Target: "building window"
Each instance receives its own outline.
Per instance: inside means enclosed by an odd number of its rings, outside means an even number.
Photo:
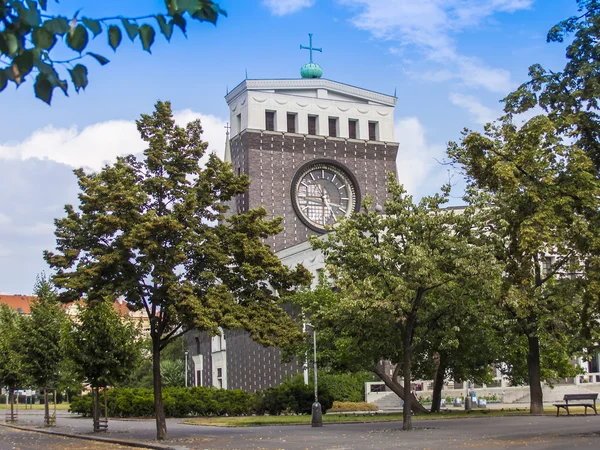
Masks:
[[[317,117],[319,116],[309,115],[308,118],[308,134],[311,135],[317,135]]]
[[[222,376],[223,378],[222,372],[222,368],[217,368],[217,378],[218,386],[219,388],[223,388],[223,381]]]
[[[266,111],[265,114],[265,130],[270,131],[275,131],[275,112],[273,111]]]
[[[339,119],[330,117],[328,121],[329,129],[329,136],[332,137],[337,137],[338,133],[337,130],[338,124],[338,120]]]
[[[287,115],[287,132],[292,133],[296,133],[296,128],[297,114],[289,113]]]
[[[349,119],[348,125],[349,133],[349,138],[352,139],[357,139],[358,137],[357,128],[358,130],[358,121],[353,119]]]
[[[196,373],[196,386],[202,386],[202,372],[201,370],[197,370]]]
[[[378,139],[378,122],[370,122],[368,123],[369,133],[369,140],[372,141],[377,141]]]
[[[236,121],[237,133],[240,133],[242,129],[241,113],[236,116]]]
[[[200,344],[200,340],[199,337],[195,337],[196,350],[196,354],[198,354],[198,356],[201,352]]]

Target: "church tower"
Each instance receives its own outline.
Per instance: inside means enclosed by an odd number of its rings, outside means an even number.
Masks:
[[[395,97],[321,78],[323,70],[312,58],[313,51],[322,51],[312,46],[312,35],[308,47],[300,46],[310,51],[310,62],[301,67],[301,79],[246,79],[227,94],[226,99],[230,109],[231,138],[227,156],[237,174],[248,174],[251,183],[248,193],[237,198],[232,206],[233,212],[243,212],[259,206],[265,207],[271,216],[283,218],[283,231],[268,242],[275,252],[305,242],[311,234],[323,234],[341,218],[359,209],[362,198],[369,193],[376,204],[383,204],[386,198],[386,175],[388,171],[396,173],[396,160],[398,145],[394,137],[394,115]]]
[[[383,205],[387,196],[386,188],[387,172],[396,173],[396,160],[398,145],[394,137],[394,109],[396,97],[321,78],[324,70],[312,60],[313,52],[322,50],[312,46],[312,34],[308,46],[310,61],[301,68],[301,79],[245,79],[225,96],[230,109],[231,128],[227,127],[225,160],[231,163],[235,173],[248,175],[251,182],[248,192],[235,198],[230,204],[231,212],[242,212],[261,206],[265,207],[271,217],[282,217],[283,232],[266,241],[286,265],[291,266],[301,263],[314,273],[323,266],[322,254],[311,249],[307,241],[310,235],[323,235],[342,218],[358,210],[365,195],[372,195],[375,204]],[[185,334],[192,359],[192,384],[244,390],[252,392],[278,385],[288,377],[304,370],[299,362],[281,363],[281,351],[277,348],[266,348],[251,340],[248,333],[238,330],[224,330],[223,337],[211,337],[205,332],[191,331]]]

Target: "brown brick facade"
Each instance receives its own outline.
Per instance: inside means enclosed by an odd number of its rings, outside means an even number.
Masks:
[[[296,215],[292,205],[290,189],[292,180],[299,167],[308,161],[320,159],[329,159],[337,161],[356,177],[361,198],[370,193],[376,204],[383,204],[387,197],[386,186],[386,174],[390,171],[396,174],[397,143],[391,143],[305,135],[290,133],[272,132],[246,129],[231,140],[232,165],[236,173],[245,173],[250,177],[251,183],[248,193],[237,198],[234,211],[245,211],[249,208],[264,206],[272,217],[282,217],[283,232],[268,241],[275,252],[304,242],[315,232],[307,228]]]

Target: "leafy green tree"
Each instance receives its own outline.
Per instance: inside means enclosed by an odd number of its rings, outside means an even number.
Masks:
[[[597,43],[600,38],[600,0],[577,0],[581,14],[567,19],[552,27],[547,36],[547,41],[562,43],[567,36],[573,35],[573,39],[566,49],[567,63],[562,71],[554,71],[543,68],[540,64],[534,64],[529,69],[530,80],[522,84],[518,89],[507,96],[504,100],[506,112],[511,115],[528,111],[537,106],[542,108],[555,125],[557,132],[570,137],[593,161],[597,170],[600,170],[600,153],[598,143],[600,139],[600,116],[598,112],[600,93],[600,63],[597,52]]]
[[[529,70],[530,79],[505,98],[505,110],[509,116],[528,111],[535,107],[540,107],[555,124],[557,132],[585,151],[595,165],[596,176],[600,178],[600,119],[598,99],[600,98],[600,63],[596,44],[600,38],[600,0],[577,0],[580,14],[569,18],[551,28],[547,36],[547,42],[563,43],[566,38],[572,38],[571,43],[565,47],[566,64],[561,71],[548,70],[539,64],[532,65]],[[597,317],[600,304],[600,233],[591,233],[581,243],[579,251],[584,268],[585,291],[584,298],[584,333],[588,342],[587,346],[594,346],[597,341],[592,335],[597,333]],[[600,230],[600,212],[596,210],[587,210],[587,217],[594,222],[593,229]]]
[[[185,384],[185,375],[184,377],[185,370],[183,361],[163,360],[161,363],[161,375],[163,382],[163,386],[168,387],[183,387]]]
[[[28,381],[24,365],[22,350],[21,334],[20,330],[24,318],[16,311],[12,310],[7,304],[0,304],[0,386],[7,386],[10,398],[11,412],[11,420],[14,420],[14,391],[18,388],[27,385]]]
[[[155,404],[158,439],[165,439],[167,434],[162,395],[161,368],[161,351],[189,327],[219,334],[219,328],[248,330],[252,338],[265,345],[283,344],[302,335],[297,325],[279,305],[295,287],[309,282],[310,274],[301,266],[294,270],[286,268],[262,240],[279,232],[281,219],[265,220],[266,210],[262,208],[226,218],[227,202],[236,195],[244,193],[249,183],[247,176],[236,177],[230,166],[211,153],[205,165],[199,164],[208,145],[201,140],[202,128],[199,121],[190,122],[185,129],[175,125],[169,102],[158,102],[153,115],[143,115],[136,123],[142,139],[149,144],[142,161],[128,155],[97,173],[86,174],[83,170],[75,170],[81,191],[79,209],[66,205],[67,217],[55,221],[58,253],[46,252],[45,259],[56,271],[53,280],[66,291],[65,299],[86,295],[89,299],[122,294],[132,309],[145,311],[150,321]]]
[[[124,379],[133,369],[141,358],[141,347],[140,334],[138,329],[131,319],[123,317],[114,309],[112,301],[105,299],[90,301],[88,298],[85,304],[77,304],[77,320],[69,321],[66,325],[63,335],[63,344],[66,355],[72,362],[79,376],[89,383],[93,391],[94,405],[93,404],[94,429],[97,429],[100,412],[98,401],[99,395],[99,389],[114,385]]]
[[[442,208],[449,195],[449,186],[444,187],[443,192],[415,203],[390,173],[388,185],[389,198],[385,203],[385,215],[373,210],[371,199],[365,200],[362,211],[341,222],[335,231],[322,240],[313,239],[313,248],[322,250],[334,281],[341,290],[338,300],[328,308],[311,311],[311,322],[320,328],[331,328],[338,336],[349,337],[349,355],[359,354],[376,371],[380,360],[389,360],[396,364],[404,379],[403,394],[403,430],[412,429],[411,411],[414,400],[411,391],[414,361],[424,351],[426,340],[441,319],[455,306],[450,300],[457,297],[443,294],[469,284],[476,286],[486,277],[490,262],[485,247],[471,244],[476,216],[471,209],[460,215]],[[377,374],[388,384],[389,375],[382,372]]]
[[[138,36],[143,50],[150,52],[158,30],[169,41],[176,26],[185,34],[187,25],[190,20],[206,21],[216,24],[218,17],[227,15],[213,0],[164,0],[166,12],[146,14],[138,17],[126,17],[119,15],[108,17],[92,18],[79,15],[80,9],[70,17],[50,14],[52,0],[1,0],[0,5],[0,93],[10,81],[18,87],[35,74],[34,92],[36,96],[47,103],[51,103],[53,90],[58,86],[66,96],[70,83],[77,92],[88,85],[88,68],[80,62],[92,58],[102,65],[109,63],[107,57],[86,50],[90,40],[104,34],[110,48],[115,52],[125,36],[133,42]],[[66,50],[73,52],[75,56],[65,59],[56,59],[55,55]],[[71,81],[62,79],[67,73]]]
[[[460,143],[449,143],[448,153],[452,161],[463,169],[469,185],[466,200],[483,211],[487,217],[485,227],[489,238],[495,242],[495,254],[503,269],[500,306],[509,314],[505,326],[512,333],[518,333],[521,337],[520,343],[516,339],[514,349],[527,349],[526,355],[519,351],[513,353],[527,359],[517,358],[509,362],[511,371],[517,376],[519,368],[526,367],[531,397],[531,414],[540,414],[543,410],[541,381],[559,377],[564,370],[577,345],[572,339],[581,319],[581,281],[563,275],[581,272],[580,245],[590,234],[588,213],[597,209],[600,192],[593,163],[583,150],[575,145],[569,145],[558,132],[553,120],[546,116],[536,116],[520,127],[514,125],[508,117],[487,126],[484,134],[466,131]],[[542,367],[543,360],[554,365]]]
[[[56,387],[60,379],[59,368],[64,357],[64,353],[61,343],[61,331],[67,317],[58,300],[57,294],[51,282],[43,274],[37,278],[34,290],[35,297],[30,306],[31,314],[23,319],[22,328],[22,347],[25,367],[34,385],[44,389],[44,401],[45,405],[44,420],[46,426],[51,425],[51,421],[48,402],[48,391]]]

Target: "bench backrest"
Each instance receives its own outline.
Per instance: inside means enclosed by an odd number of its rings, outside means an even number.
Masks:
[[[564,395],[564,399],[565,401],[578,400],[596,400],[598,397],[598,393],[590,393],[588,394],[566,394]]]

